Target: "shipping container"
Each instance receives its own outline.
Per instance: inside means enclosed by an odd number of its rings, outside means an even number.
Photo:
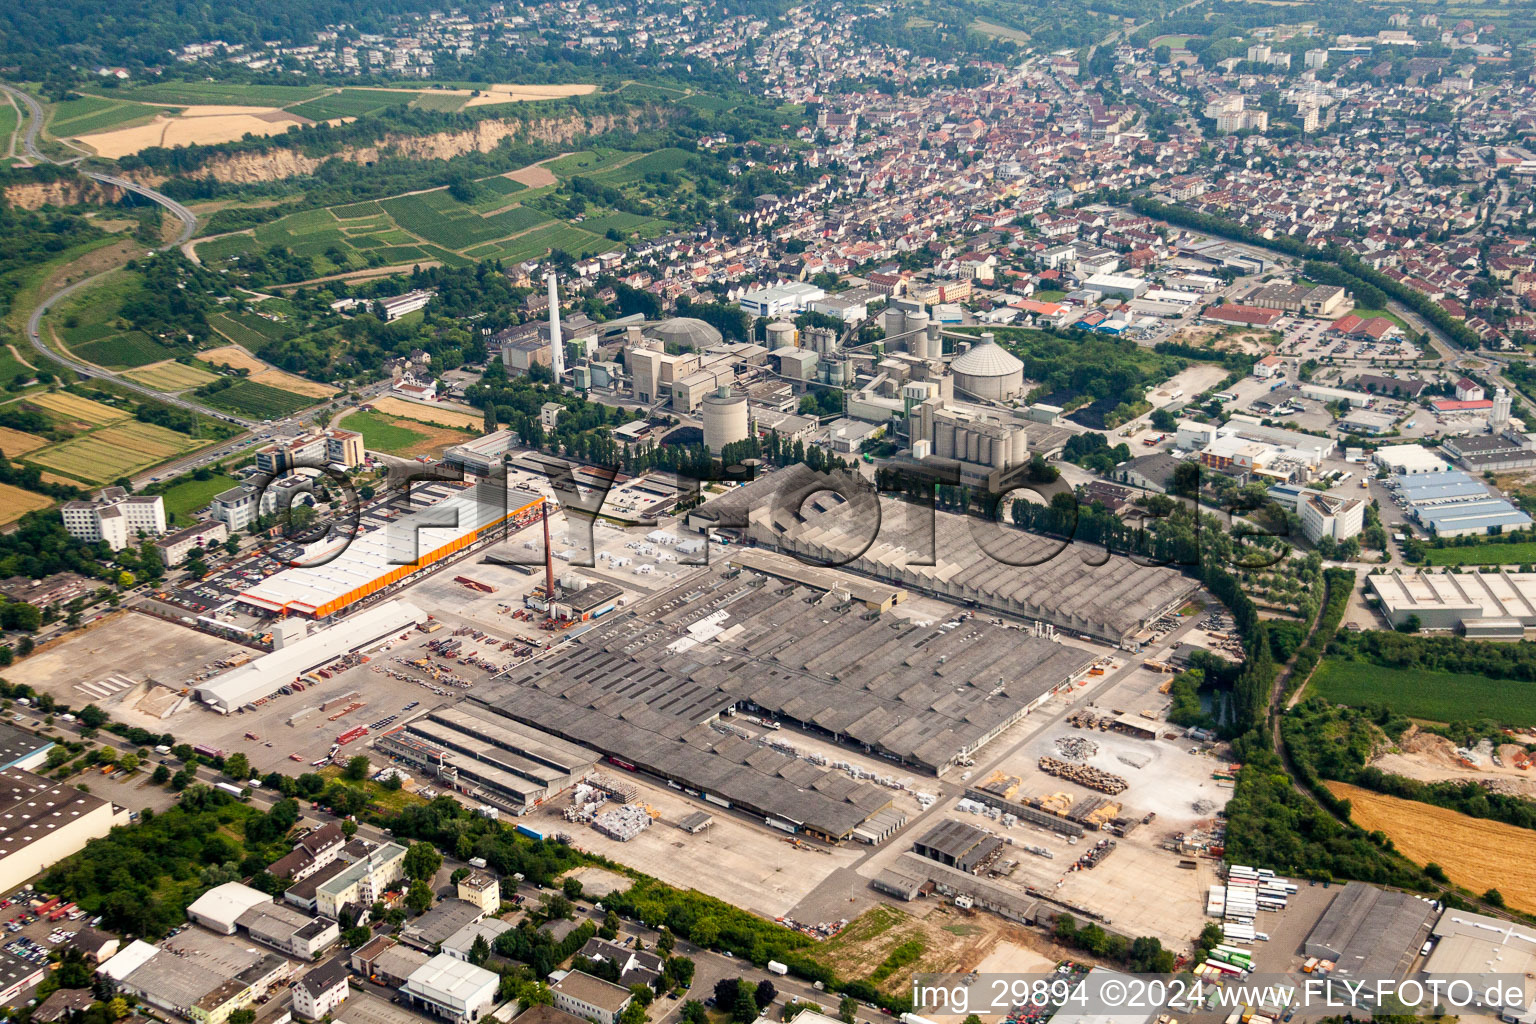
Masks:
[[[199,756],[209,758],[222,758],[225,752],[220,748],[213,747],[205,744],[200,744],[193,747],[193,752]]]
[[[525,824],[518,824],[514,827],[516,832],[526,837],[536,840],[541,840],[545,838],[543,833]]]

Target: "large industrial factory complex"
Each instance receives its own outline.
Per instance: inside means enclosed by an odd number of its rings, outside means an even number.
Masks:
[[[1153,619],[1186,602],[1199,588],[1195,581],[1171,568],[1147,566],[1129,558],[1082,546],[1081,551],[1056,539],[937,511],[930,534],[927,523],[914,527],[913,508],[854,484],[852,501],[827,489],[809,469],[797,465],[736,489],[689,512],[688,523],[696,529],[734,530],[758,545],[790,553],[812,563],[831,565],[917,591],[1049,624],[1118,645]]]

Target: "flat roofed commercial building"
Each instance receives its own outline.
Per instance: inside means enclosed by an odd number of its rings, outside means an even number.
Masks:
[[[1436,912],[1433,903],[1408,893],[1386,890],[1360,882],[1350,882],[1339,893],[1308,936],[1304,948],[1305,955],[1336,962],[1335,976],[1357,978],[1402,978],[1429,934]]]
[[[55,745],[53,740],[35,734],[7,723],[0,723],[0,770],[15,768],[30,769],[42,763],[46,759],[47,751]]]
[[[1514,620],[1526,627],[1536,626],[1536,574],[1501,571],[1496,572],[1460,573],[1423,571],[1417,572],[1392,572],[1368,575],[1366,579],[1389,621],[1396,627],[1411,616],[1416,616],[1422,628],[1450,630],[1482,620]]]
[[[310,670],[351,652],[371,645],[387,637],[410,630],[427,619],[426,613],[408,601],[396,600],[361,612],[343,622],[305,637],[195,687],[196,698],[220,714],[229,714],[254,701],[269,696]]]
[[[468,489],[435,484],[452,492],[433,504],[408,511],[352,538],[341,552],[321,566],[288,568],[263,579],[239,595],[240,602],[268,614],[295,614],[317,619],[326,618],[483,539],[534,521],[544,497],[518,488],[506,488],[503,482],[492,478]]]
[[[1529,515],[1515,507],[1505,499],[1490,496],[1482,499],[1415,510],[1415,519],[1434,536],[1448,538],[1487,535],[1529,527],[1533,521]]]
[[[572,970],[551,986],[555,1007],[567,1013],[602,1024],[614,1024],[633,996],[627,989],[580,971]]]
[[[1507,433],[1446,438],[1443,444],[1444,449],[1470,471],[1478,473],[1487,471],[1502,472],[1536,467],[1536,445],[1528,436],[1511,431]]]
[[[106,836],[113,826],[129,824],[129,811],[97,796],[18,768],[0,769],[0,888],[7,892],[61,860],[81,850],[90,840]],[[13,752],[27,745],[17,744]]]
[[[1486,485],[1461,471],[1446,469],[1442,471],[1395,476],[1389,485],[1405,504],[1417,509],[1431,506],[1485,498],[1490,495]]]
[[[446,954],[438,954],[412,973],[399,990],[411,1004],[455,1024],[470,1024],[494,1006],[499,976],[492,972]]]
[[[1429,978],[1460,979],[1470,981],[1475,994],[1495,991],[1515,977],[1523,985],[1524,995],[1517,1006],[1513,1002],[1487,1007],[1496,1011],[1514,1010],[1518,1013],[1528,1012],[1536,1001],[1536,930],[1529,926],[1460,909],[1445,909],[1433,928],[1436,944],[1423,970]]]
[[[961,628],[869,617],[847,592],[829,591],[723,566],[688,588],[702,589],[705,599],[666,606],[658,616],[626,615],[584,636],[576,648],[515,668],[505,679],[521,694],[529,688],[589,704],[588,688],[597,688],[611,701],[623,695],[683,721],[682,728],[703,724],[729,708],[764,711],[938,774],[979,748],[1090,667],[1089,652],[973,619]],[[665,645],[644,642],[658,625],[677,640]],[[505,710],[509,701],[490,699]]]
[[[597,752],[503,716],[472,715],[460,708],[445,708],[430,713],[378,739],[377,748],[433,775],[439,782],[512,813],[522,814],[575,784],[597,764]]]
[[[1399,475],[1407,475],[1444,472],[1450,468],[1448,463],[1420,445],[1414,444],[1385,445],[1377,449],[1372,457],[1377,466]]]

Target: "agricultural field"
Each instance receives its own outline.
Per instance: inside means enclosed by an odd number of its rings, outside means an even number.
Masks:
[[[130,412],[105,405],[64,391],[28,396],[23,405],[40,408],[58,426],[70,429],[81,430],[113,423],[129,418]]]
[[[0,344],[0,383],[9,383],[21,376],[31,380],[35,373],[35,368],[19,359],[15,350],[11,345]]]
[[[0,156],[10,151],[15,131],[19,124],[19,115],[8,95],[0,103]]]
[[[164,82],[118,91],[120,97],[144,103],[175,105],[213,105],[282,106],[316,98],[329,90],[323,86],[295,86],[265,85],[231,82]]]
[[[216,473],[207,481],[189,479],[168,488],[161,493],[167,516],[178,525],[188,525],[194,520],[193,513],[209,504],[214,496],[237,485],[241,482],[226,474]]]
[[[1329,657],[1320,662],[1308,686],[1329,701],[1356,706],[1385,705],[1407,717],[1436,722],[1468,721],[1491,719],[1512,726],[1536,726],[1536,683],[1514,680],[1498,680],[1479,675],[1419,669],[1394,668]]]
[[[53,498],[7,484],[0,483],[0,525],[8,524],[19,519],[28,512],[46,508],[53,504]]]
[[[339,92],[323,96],[288,108],[290,112],[309,119],[319,121],[347,117],[352,118],[374,114],[394,105],[409,105],[418,97],[418,93],[377,89],[343,89]]]
[[[48,439],[7,427],[0,427],[0,452],[7,458],[12,459],[43,447],[49,443]]]
[[[373,409],[391,416],[458,429],[478,431],[485,425],[483,415],[473,415],[448,408],[428,406],[389,396],[375,400],[371,404]]]
[[[84,96],[54,104],[48,124],[48,131],[56,137],[75,136],[104,131],[125,125],[149,120],[162,110],[144,104],[92,96]]]
[[[99,284],[74,296],[58,311],[49,314],[48,323],[52,335],[75,357],[111,369],[125,369],[162,361],[179,353],[177,349],[161,344],[142,332],[128,328],[118,316],[123,304],[140,283],[142,278],[131,271],[124,270],[110,275]]]
[[[359,411],[351,414],[337,425],[346,429],[357,431],[363,435],[365,448],[374,451],[403,456],[440,455],[443,449],[470,439],[473,433],[398,418],[376,411]]]
[[[103,428],[27,455],[26,462],[90,484],[106,484],[213,442],[197,439],[151,424],[136,421]]]
[[[202,351],[198,357],[203,363],[216,368],[226,366],[236,370],[245,369],[249,374],[248,381],[293,394],[316,399],[327,398],[334,394],[337,389],[270,367],[236,344]]]
[[[1428,564],[1440,566],[1471,565],[1511,565],[1536,563],[1536,542],[1492,543],[1442,548],[1424,548],[1425,559]]]
[[[1495,821],[1471,817],[1445,808],[1394,797],[1342,783],[1328,781],[1327,786],[1335,796],[1350,801],[1353,821],[1365,830],[1385,832],[1404,856],[1421,865],[1432,862],[1440,865],[1452,881],[1478,894],[1497,888],[1510,907],[1536,913],[1536,873],[1531,872],[1528,852],[1536,836],[1529,830]]]
[[[217,379],[217,375],[201,368],[176,362],[172,360],[125,371],[122,376],[162,391],[175,392],[202,385]]]
[[[249,348],[258,347],[267,341],[281,338],[285,330],[284,325],[250,312],[222,312],[209,317],[209,324],[219,333],[237,344]]]
[[[314,397],[298,395],[251,379],[241,379],[229,387],[210,394],[197,396],[205,404],[231,412],[257,418],[280,419],[316,403]]]

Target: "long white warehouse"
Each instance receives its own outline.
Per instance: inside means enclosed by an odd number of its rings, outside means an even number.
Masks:
[[[222,714],[231,713],[252,702],[271,695],[312,669],[397,634],[403,633],[428,619],[427,614],[409,601],[397,600],[367,610],[299,640],[198,686],[194,692],[195,698]]]

